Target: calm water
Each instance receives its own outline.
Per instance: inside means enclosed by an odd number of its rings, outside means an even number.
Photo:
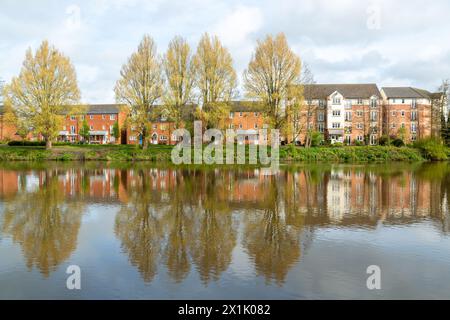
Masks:
[[[116,167],[103,164],[53,164],[40,165],[0,164],[0,299],[22,298],[95,299],[137,298],[142,299],[226,299],[403,298],[450,298],[450,219],[449,207],[450,185],[450,165],[446,163],[421,165],[397,164],[366,166],[332,165],[283,167],[277,176],[264,176],[256,169],[186,169],[131,165],[127,167]],[[366,286],[366,268],[370,265],[379,265],[382,273],[382,291],[369,291]],[[82,272],[82,291],[66,290],[66,268],[71,265],[79,265]]]

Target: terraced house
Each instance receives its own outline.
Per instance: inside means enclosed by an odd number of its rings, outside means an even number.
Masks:
[[[234,129],[239,138],[238,139],[238,143],[253,144],[263,144],[267,143],[268,138],[265,137],[259,134],[259,130],[263,128],[264,122],[264,108],[263,104],[253,101],[231,101],[229,119],[226,120],[227,128]]]
[[[113,134],[113,127],[116,122],[120,128],[124,128],[124,124],[127,116],[126,110],[124,106],[113,104],[97,104],[93,105],[88,105],[79,109],[83,111],[80,115],[74,114],[70,116],[68,111],[65,119],[57,138],[58,142],[78,142],[83,140],[83,138],[80,134],[80,130],[85,119],[89,127],[89,137],[87,142],[93,144],[126,144],[126,131],[120,129],[120,136],[117,140]]]

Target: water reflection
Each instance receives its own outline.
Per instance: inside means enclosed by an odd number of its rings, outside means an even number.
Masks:
[[[229,269],[233,259],[233,251],[239,246],[245,251],[257,275],[263,277],[267,283],[283,285],[290,270],[298,263],[313,241],[315,230],[329,226],[339,228],[375,229],[379,224],[394,225],[406,225],[430,218],[443,233],[449,230],[449,210],[450,172],[448,163],[438,164],[374,166],[342,166],[326,165],[287,167],[276,176],[265,176],[257,169],[184,169],[145,166],[117,167],[102,164],[72,165],[50,165],[39,168],[9,166],[0,169],[1,235],[11,237],[13,242],[20,245],[28,268],[37,268],[46,276],[59,265],[68,259],[76,249],[82,215],[88,204],[107,204],[117,208],[113,231],[131,265],[137,269],[145,282],[152,282],[159,272],[166,272],[175,283],[183,282],[194,270],[204,285],[217,280]]]
[[[72,201],[66,201],[64,189],[60,188],[58,172],[54,170],[41,171],[37,176],[28,176],[21,173],[16,178],[9,171],[1,175],[8,180],[2,187],[8,189],[5,196],[11,196],[15,192],[9,188],[17,188],[16,196],[5,204],[3,215],[2,233],[12,236],[13,241],[20,244],[28,269],[36,267],[46,276],[73,253],[76,248],[78,231],[80,227],[84,203],[76,199]],[[38,179],[38,187],[31,192],[29,188],[32,183],[28,178]],[[11,185],[7,184],[10,179]]]

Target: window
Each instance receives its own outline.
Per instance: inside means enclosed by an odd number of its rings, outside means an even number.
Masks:
[[[319,123],[318,126],[318,131],[322,133],[324,132],[324,124],[323,123]]]
[[[401,128],[405,128],[405,123],[402,123],[401,126]]]
[[[357,116],[360,117],[364,116],[363,115],[363,111],[362,110],[358,110],[357,112]]]
[[[358,105],[362,105],[363,103],[363,99],[359,98],[358,97],[357,103]]]
[[[349,111],[348,110],[345,114],[345,121],[350,121],[352,120],[352,116],[351,115],[353,114]]]
[[[234,127],[235,126],[231,123],[230,125],[229,123],[229,129],[233,129]]]
[[[167,125],[165,124],[161,124],[160,127],[161,130],[163,131],[167,130]]]
[[[405,99],[402,99],[402,104],[406,103],[405,102]]]
[[[333,116],[340,116],[341,115],[341,111],[339,110],[333,110],[332,113]]]
[[[405,112],[403,109],[401,112],[401,116],[404,117],[405,116]]]
[[[90,126],[90,130],[93,130],[94,129],[92,125]]]
[[[364,137],[362,135],[358,135],[357,138],[357,139],[359,142],[363,142],[364,141]]]
[[[241,118],[243,116],[243,112],[240,112],[239,115]]]
[[[394,123],[392,123],[391,126],[391,128],[396,128],[396,124]]]
[[[362,123],[358,123],[357,125],[357,129],[363,129],[363,124]]]
[[[332,128],[336,129],[340,128],[340,123],[332,123]]]
[[[411,131],[412,133],[416,133],[417,131],[417,124],[415,123],[411,123]]]
[[[106,129],[105,125],[102,125],[102,130],[105,130]]]
[[[229,117],[231,120],[234,116],[234,112],[230,112]]]
[[[308,99],[307,102],[308,105],[311,105],[312,104],[312,100],[310,99]]]
[[[396,103],[396,99],[392,99],[392,103],[396,104],[394,103]]]
[[[94,118],[93,115],[91,115],[89,116],[91,120]]]
[[[76,119],[76,117],[74,116],[70,116],[70,119],[73,121],[77,120]]]
[[[153,130],[156,130],[157,129],[157,125],[155,124],[152,125]]]
[[[377,136],[375,135],[371,135],[370,138],[370,144],[372,145],[376,145],[377,143]]]
[[[241,124],[239,124],[239,128],[242,129],[243,127],[243,125]]]
[[[414,110],[417,106],[417,100],[415,99],[413,99],[411,105],[411,106]]]
[[[167,136],[164,135],[160,135],[160,140],[163,141],[167,141]]]
[[[340,97],[334,97],[333,100],[333,104],[337,105],[340,104],[341,104],[341,100]]]
[[[372,98],[370,101],[371,105],[372,108],[376,108],[377,106],[377,100],[376,98]]]
[[[417,139],[416,135],[412,135],[411,138],[412,141],[416,141]]]
[[[256,111],[254,114],[255,117],[258,117],[259,115],[258,111],[257,113]]]
[[[411,114],[411,119],[412,121],[416,121],[417,119],[417,111],[412,111]]]
[[[110,115],[110,120],[115,120],[116,118],[117,117],[113,114]]]
[[[371,114],[371,121],[377,121],[378,119],[378,112],[376,111],[372,111]]]
[[[110,134],[113,134],[114,129],[113,131],[114,126],[112,125],[110,125]]]
[[[324,121],[324,113],[323,112],[319,112],[318,115],[318,121]]]
[[[258,124],[255,124],[254,127],[256,129],[258,129]]]
[[[70,132],[71,134],[75,134],[76,133],[76,129],[75,126],[72,125],[70,128]]]
[[[392,111],[391,114],[392,116],[396,116],[396,111]]]
[[[313,123],[309,123],[308,125],[308,129],[311,130],[314,128],[314,124]]]
[[[136,136],[130,136],[129,139],[131,141],[136,141]]]
[[[325,105],[325,101],[323,100],[319,100],[319,107],[324,107]]]
[[[103,113],[102,115],[102,119],[105,119],[105,115]]]
[[[83,115],[81,115],[81,120],[84,120],[85,118],[85,116]]]

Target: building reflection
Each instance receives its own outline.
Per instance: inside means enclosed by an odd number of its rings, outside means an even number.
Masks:
[[[158,272],[165,272],[176,282],[182,282],[194,269],[205,285],[220,278],[230,268],[234,250],[238,244],[245,250],[258,275],[281,285],[294,265],[299,262],[314,238],[314,233],[318,228],[339,227],[374,228],[381,223],[388,225],[410,224],[425,218],[435,220],[445,233],[450,228],[449,217],[450,171],[448,163],[422,165],[352,166],[335,165],[291,167],[275,176],[264,176],[259,169],[203,169],[185,168],[181,169],[148,167],[144,165],[127,168],[101,166],[20,170],[0,169],[0,196],[4,203],[1,232],[11,235],[14,241],[20,244],[29,267],[35,266],[46,275],[55,267],[67,259],[75,249],[84,206],[94,203],[115,204],[118,208],[114,231],[131,263],[140,273],[145,282],[151,282]]]

